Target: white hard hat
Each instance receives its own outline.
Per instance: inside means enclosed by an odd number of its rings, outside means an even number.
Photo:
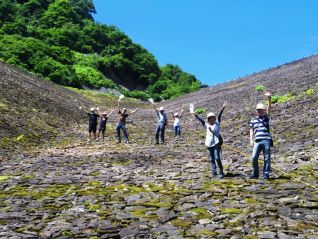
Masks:
[[[214,117],[215,117],[215,114],[211,112],[210,111],[207,115],[207,118]]]
[[[127,110],[127,108],[123,108],[123,111]]]
[[[104,111],[102,115],[107,115],[106,111],[105,113]]]
[[[95,108],[91,107],[93,108],[90,108],[90,111],[95,111]]]
[[[258,103],[256,107],[257,111],[258,109],[263,110],[267,109],[266,108],[264,104],[260,103],[259,104]]]
[[[160,107],[159,110],[162,111],[164,110],[164,107]]]
[[[175,113],[174,116],[179,116],[179,113]]]

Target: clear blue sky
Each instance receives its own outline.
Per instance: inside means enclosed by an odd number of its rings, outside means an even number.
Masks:
[[[140,44],[152,53],[156,58],[161,66],[168,63],[178,65],[185,71],[195,75],[203,83],[212,85],[256,72],[314,54],[318,54],[318,1],[314,0],[93,0],[98,14],[93,16],[97,22],[116,26],[125,33],[135,42]]]

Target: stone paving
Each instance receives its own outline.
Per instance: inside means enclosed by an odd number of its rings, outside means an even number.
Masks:
[[[105,143],[99,142],[87,143],[83,137],[71,144],[49,149],[41,149],[14,156],[1,162],[0,190],[0,238],[234,238],[318,238],[318,174],[317,157],[315,149],[306,152],[306,157],[297,157],[297,162],[291,163],[290,159],[274,155],[272,176],[270,180],[257,179],[253,180],[248,179],[252,167],[248,155],[241,155],[227,147],[223,146],[223,162],[225,167],[226,177],[222,180],[210,177],[210,164],[207,159],[203,141],[205,136],[193,129],[184,130],[183,138],[176,142],[172,137],[170,128],[167,133],[167,145],[153,145],[151,129],[142,131],[141,125],[130,125],[131,144],[117,144],[111,135]],[[280,172],[275,169],[284,170],[287,175]],[[302,180],[305,184],[296,180]]]

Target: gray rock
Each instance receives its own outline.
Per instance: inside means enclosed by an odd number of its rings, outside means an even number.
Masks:
[[[258,235],[260,239],[275,239],[276,237],[276,233],[269,231],[264,231],[262,232],[257,232],[257,236]]]

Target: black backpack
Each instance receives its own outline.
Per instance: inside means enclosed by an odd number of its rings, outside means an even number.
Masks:
[[[216,136],[213,131],[209,128],[209,129],[215,137],[217,137],[219,141],[218,143],[220,147],[223,145],[223,138],[220,133],[218,138],[217,136]]]
[[[218,139],[219,139],[219,143],[218,143],[220,147],[223,145],[223,139],[221,135],[220,133]]]

